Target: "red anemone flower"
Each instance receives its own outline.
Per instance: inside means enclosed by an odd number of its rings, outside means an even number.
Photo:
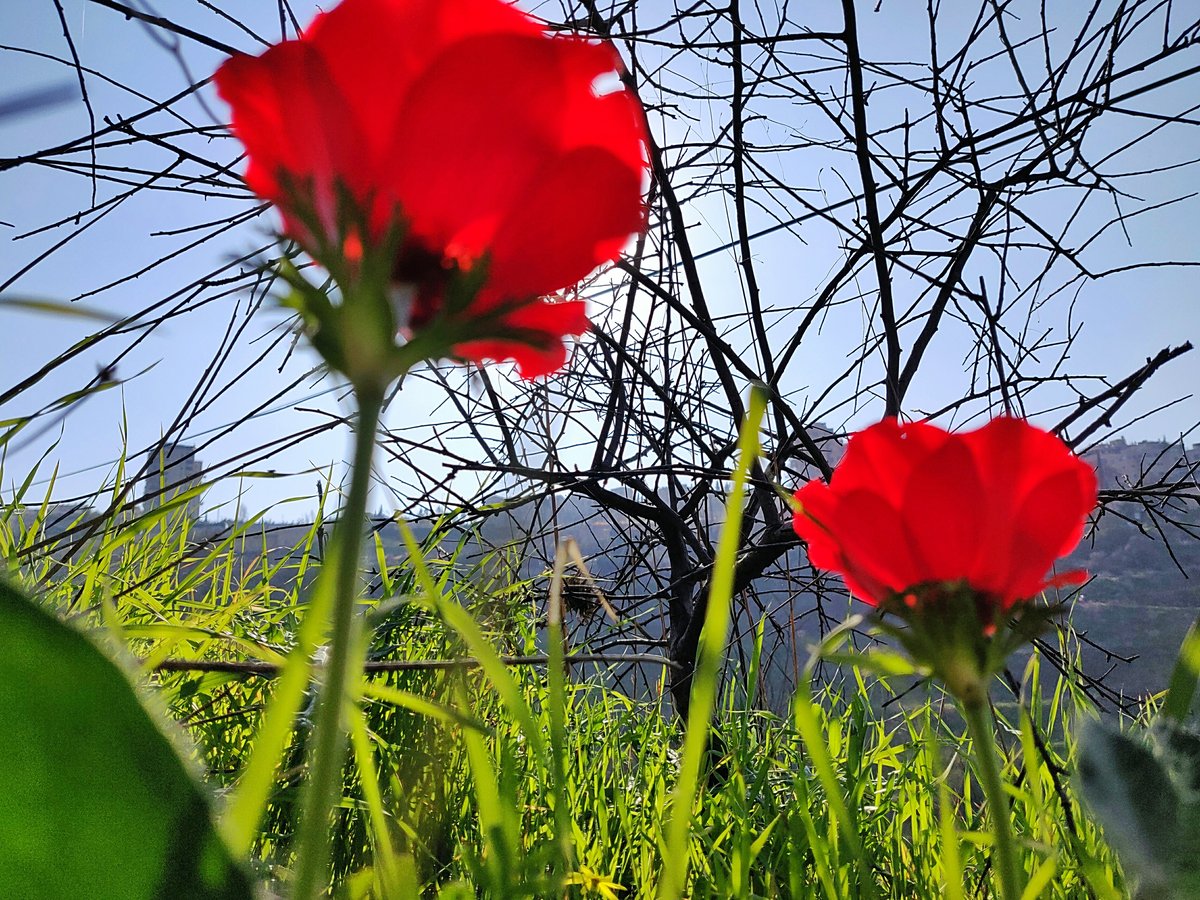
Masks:
[[[1077,571],[1046,579],[1053,562],[1076,548],[1097,498],[1097,481],[1092,467],[1072,453],[1060,439],[1018,418],[1001,417],[972,432],[950,433],[928,423],[904,424],[888,419],[853,435],[829,485],[814,479],[798,491],[794,527],[807,544],[812,565],[840,573],[856,596],[873,605],[885,605],[921,586],[940,583],[966,586],[986,608],[1004,611],[1052,586],[1081,583],[1087,574]]]
[[[647,175],[645,118],[634,96],[619,82],[620,60],[611,46],[568,35],[548,35],[541,24],[500,0],[345,0],[328,13],[320,14],[301,38],[273,46],[257,57],[238,55],[226,61],[214,75],[218,91],[233,109],[232,129],[247,148],[249,187],[281,209],[286,232],[319,260],[332,247],[348,260],[381,244],[394,227],[402,234],[392,273],[404,299],[399,327],[411,334],[442,314],[443,291],[451,272],[486,265],[484,285],[457,317],[474,326],[452,352],[463,359],[515,359],[525,378],[553,372],[566,361],[563,337],[588,328],[583,301],[548,302],[541,298],[577,283],[598,265],[616,259],[630,235],[644,228],[643,184]],[[344,199],[353,201],[367,233],[345,233]],[[488,315],[497,322],[494,331],[479,332]]]

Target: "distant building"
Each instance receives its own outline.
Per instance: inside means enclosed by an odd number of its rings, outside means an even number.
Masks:
[[[154,461],[141,482],[141,505],[144,512],[155,508],[183,493],[201,486],[203,482],[203,468],[196,456],[196,448],[190,445],[172,444],[165,448]],[[185,514],[192,521],[199,520],[202,511],[200,495],[198,494],[187,501]]]

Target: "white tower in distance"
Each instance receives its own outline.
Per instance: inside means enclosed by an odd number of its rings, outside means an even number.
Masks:
[[[190,445],[172,444],[161,451],[142,480],[141,499],[142,511],[149,511],[188,491],[203,484],[203,468],[196,456],[196,448]],[[198,494],[187,501],[185,513],[189,520],[196,521],[201,517],[201,499]]]

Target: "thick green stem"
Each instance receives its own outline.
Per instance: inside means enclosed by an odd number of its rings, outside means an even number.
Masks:
[[[330,815],[341,791],[343,766],[348,738],[343,711],[348,687],[361,670],[356,603],[359,597],[360,554],[367,510],[372,458],[383,399],[383,392],[358,388],[355,392],[358,408],[355,423],[354,449],[349,492],[335,527],[331,559],[326,560],[326,574],[331,570],[334,581],[333,617],[328,654],[311,740],[308,778],[304,793],[299,824],[293,899],[308,900],[322,896],[328,887],[331,828]]]
[[[994,867],[999,875],[1001,900],[1019,900],[1023,892],[1021,869],[1017,855],[1017,849],[1011,829],[1011,808],[1003,787],[992,713],[987,698],[972,700],[961,700],[960,705],[971,736],[977,772],[988,806],[994,839]]]

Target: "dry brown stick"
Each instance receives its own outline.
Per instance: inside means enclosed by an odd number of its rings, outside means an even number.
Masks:
[[[261,661],[238,661],[167,659],[153,667],[156,672],[216,672],[238,675],[274,677],[280,673],[282,665]],[[479,660],[472,658],[456,658],[452,659],[365,661],[363,668],[366,673],[373,674],[402,671],[451,670],[478,668],[481,664]],[[672,667],[677,665],[665,657],[654,654],[616,654],[580,653],[566,656],[566,663],[649,663]],[[510,666],[545,665],[549,661],[546,655],[503,656],[500,661]]]

